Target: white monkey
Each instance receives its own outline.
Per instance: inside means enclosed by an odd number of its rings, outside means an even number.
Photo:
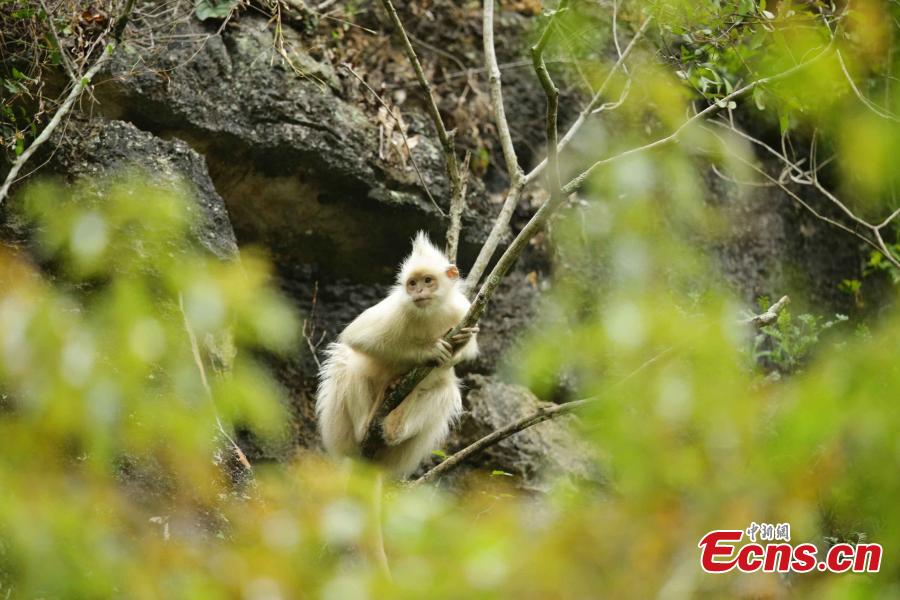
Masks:
[[[445,439],[452,421],[461,410],[461,397],[453,366],[463,360],[470,360],[477,355],[477,327],[465,328],[453,337],[453,345],[441,338],[462,320],[470,305],[462,290],[459,271],[430,241],[424,232],[419,232],[413,241],[412,253],[402,263],[396,284],[385,299],[361,313],[327,349],[327,358],[321,370],[316,409],[321,434],[326,450],[333,455],[356,456],[373,415],[390,385],[413,367],[427,363],[437,366],[385,419],[382,427],[386,446],[375,460],[396,477],[404,477],[416,469],[422,460]]]

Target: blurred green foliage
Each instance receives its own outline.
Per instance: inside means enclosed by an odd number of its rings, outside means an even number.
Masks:
[[[754,362],[781,373],[793,373],[805,364],[825,333],[836,325],[849,320],[846,315],[836,314],[833,319],[826,320],[819,316],[807,313],[794,316],[788,308],[779,313],[777,321],[771,325],[761,327],[759,333],[754,337],[752,356]],[[827,348],[826,352],[843,351],[841,345]],[[766,310],[767,306],[761,306],[761,312]]]
[[[613,163],[595,178],[590,189],[551,228],[558,261],[540,322],[520,347],[517,377],[541,394],[560,373],[571,374],[573,396],[595,398],[579,426],[609,476],[606,490],[564,486],[541,498],[518,495],[504,472],[487,473],[458,496],[426,486],[389,486],[379,514],[372,471],[303,455],[289,464],[255,465],[251,484],[232,481],[221,457],[231,452],[216,423],[271,437],[288,425],[282,392],[254,357],[260,352],[296,352],[297,317],[271,284],[267,264],[249,251],[227,264],[208,258],[190,240],[185,194],[131,178],[96,186],[33,185],[24,192],[24,204],[35,228],[42,269],[7,249],[0,256],[0,598],[481,598],[894,597],[900,596],[900,492],[897,399],[900,395],[900,315],[893,306],[861,337],[845,326],[829,328],[830,344],[810,353],[826,324],[816,317],[785,314],[767,332],[769,359],[792,377],[764,378],[746,359],[757,333],[737,323],[742,311],[710,263],[705,243],[720,235],[720,217],[707,209],[695,157],[711,155],[739,179],[751,178],[736,156],[751,156],[743,142],[699,127],[686,132],[681,144]],[[783,69],[827,37],[814,2],[749,3],[663,1],[650,3],[664,35],[686,36],[682,78],[644,56],[617,124],[635,125],[604,134],[565,158],[567,168],[598,152],[631,148],[682,122],[690,100],[724,94],[743,80]],[[831,174],[859,210],[891,209],[896,123],[879,120],[855,98],[833,56],[735,106],[769,120],[778,135],[815,127],[825,146],[843,153]],[[791,523],[793,543],[867,539],[885,546],[883,568],[878,574],[703,574],[696,543],[711,529],[743,529],[751,522]],[[839,38],[852,73],[872,77],[881,93],[879,74],[896,72],[890,48],[895,6],[867,1],[845,27],[855,36]],[[389,582],[372,563],[380,519],[393,576]],[[213,374],[208,395],[191,348],[190,332],[201,342],[202,364]],[[622,7],[637,22],[645,2]],[[217,369],[210,355],[228,357]]]

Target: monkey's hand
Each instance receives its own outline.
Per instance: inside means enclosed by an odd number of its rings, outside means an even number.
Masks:
[[[441,338],[436,341],[431,353],[429,361],[438,367],[443,367],[447,365],[452,361],[454,350],[454,345]]]
[[[461,328],[459,332],[450,338],[451,339],[456,352],[467,344],[480,330],[478,326],[473,326],[471,327],[467,327]]]

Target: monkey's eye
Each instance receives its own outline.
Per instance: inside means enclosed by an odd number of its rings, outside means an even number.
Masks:
[[[415,281],[414,279],[410,279],[407,284],[407,285],[411,287],[415,285]]]
[[[424,281],[426,284],[430,284],[433,282],[433,278],[429,276],[424,277]]]

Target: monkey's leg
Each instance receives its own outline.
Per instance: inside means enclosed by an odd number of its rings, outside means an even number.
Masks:
[[[457,404],[461,402],[455,376],[452,369],[434,371],[419,384],[407,398],[384,419],[383,426],[384,441],[389,445],[394,446],[417,435],[428,427],[436,420],[446,420]]]

